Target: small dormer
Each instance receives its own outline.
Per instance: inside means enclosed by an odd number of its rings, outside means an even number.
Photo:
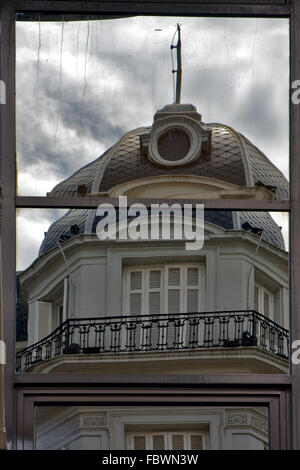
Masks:
[[[155,114],[153,123],[149,131],[140,136],[140,144],[142,152],[151,162],[164,167],[174,167],[187,165],[202,157],[208,158],[211,141],[211,130],[205,128],[201,120],[201,116],[192,104],[172,104],[166,106]]]

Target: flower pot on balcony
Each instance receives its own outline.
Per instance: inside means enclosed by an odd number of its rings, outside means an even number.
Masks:
[[[66,346],[63,350],[63,354],[79,354],[81,349],[79,344],[75,343],[70,344],[72,345]]]
[[[82,354],[99,354],[100,352],[100,348],[98,347],[85,347],[87,348],[83,348],[82,352],[84,353]]]
[[[258,341],[257,337],[256,337],[252,335],[248,332],[244,332],[242,336],[242,341],[241,345],[244,346],[256,346]]]

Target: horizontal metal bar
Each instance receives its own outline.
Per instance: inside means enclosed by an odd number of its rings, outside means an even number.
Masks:
[[[261,319],[261,321],[266,321],[270,324],[281,329],[283,331],[287,333],[290,331],[282,327],[272,320],[266,317],[260,313],[255,311],[244,309],[246,310],[226,311],[217,311],[195,312],[159,314],[121,315],[123,316],[118,315],[105,317],[80,317],[66,320],[63,324],[56,328],[50,335],[45,338],[46,339],[51,336],[63,326],[69,322],[76,324],[81,322],[87,324],[91,324],[91,322],[105,323],[124,322],[129,322],[131,321],[136,322],[147,321],[155,319],[167,320],[178,317],[179,318],[187,318],[195,316],[201,317],[238,315],[249,314],[254,313],[257,318]]]
[[[289,211],[291,207],[290,201],[266,201],[250,200],[204,199],[181,199],[141,198],[137,199],[133,198],[127,198],[128,205],[139,203],[149,206],[152,204],[159,204],[168,202],[168,204],[176,203],[185,204],[203,204],[206,209],[242,210],[283,211]],[[16,207],[19,208],[94,208],[101,204],[111,204],[118,208],[119,202],[119,198],[85,197],[70,197],[66,198],[56,197],[38,197],[16,196]]]
[[[107,13],[122,13],[126,14],[130,13],[143,14],[190,15],[226,15],[231,16],[235,15],[246,16],[284,16],[289,15],[290,9],[289,5],[286,0],[254,0],[250,3],[245,0],[214,0],[214,2],[189,0],[189,1],[176,0],[172,2],[163,0],[146,0],[138,2],[125,0],[121,1],[111,1],[107,0],[97,1],[59,1],[15,0],[15,9],[22,11],[46,11],[92,13],[96,14]]]

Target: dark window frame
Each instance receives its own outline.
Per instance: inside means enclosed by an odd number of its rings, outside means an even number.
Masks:
[[[300,2],[296,0],[230,0],[215,0],[211,2],[204,0],[169,1],[165,0],[122,1],[20,0],[1,0],[1,78],[7,86],[6,105],[0,106],[1,118],[2,231],[1,241],[2,261],[2,283],[3,337],[7,346],[7,363],[4,368],[5,378],[6,421],[9,448],[14,448],[17,435],[21,442],[18,448],[30,448],[33,422],[33,406],[47,398],[49,404],[57,402],[63,389],[67,391],[69,397],[75,395],[78,401],[84,400],[95,393],[99,396],[110,387],[110,394],[105,399],[109,402],[116,393],[119,401],[125,400],[128,387],[133,388],[137,386],[135,398],[159,402],[162,394],[174,392],[178,386],[185,388],[184,394],[203,402],[208,383],[210,396],[218,394],[218,402],[226,402],[230,391],[237,405],[264,401],[269,406],[270,414],[271,449],[288,448],[300,449],[300,404],[296,397],[300,395],[300,366],[291,364],[290,375],[201,375],[197,376],[179,375],[150,375],[145,376],[123,375],[118,377],[108,376],[69,374],[15,374],[15,217],[17,208],[97,207],[100,199],[30,197],[16,196],[15,99],[15,11],[43,11],[131,15],[136,14],[271,17],[285,17],[290,19],[291,58],[290,81],[300,79],[300,60],[296,53],[300,50]],[[291,342],[300,338],[300,298],[297,294],[297,287],[300,283],[300,247],[297,243],[297,236],[300,232],[300,185],[296,185],[300,176],[300,105],[290,104],[290,147],[291,201],[256,201],[232,200],[222,201],[210,200],[204,201],[207,209],[232,209],[289,211],[290,215],[290,264]],[[282,438],[287,430],[291,430],[286,440]],[[117,199],[107,199],[107,202],[117,203]]]
[[[120,384],[114,387],[108,385],[102,388],[98,386],[94,388],[84,386],[76,388],[64,388],[64,390],[56,385],[51,389],[41,391],[31,387],[24,389],[17,390],[18,410],[20,417],[18,421],[17,439],[15,445],[16,450],[34,450],[34,420],[36,407],[53,405],[68,406],[81,405],[116,406],[114,405],[133,407],[137,404],[145,406],[223,406],[240,407],[244,406],[267,407],[269,414],[268,418],[269,424],[269,443],[270,449],[285,449],[289,447],[290,436],[281,422],[286,419],[289,412],[289,400],[285,390],[277,390],[276,388],[257,390],[246,390],[242,388],[238,389],[234,387],[226,388],[221,386],[219,389],[206,387],[196,388],[179,387],[177,383],[173,388],[152,388],[151,384],[144,388],[127,388]]]

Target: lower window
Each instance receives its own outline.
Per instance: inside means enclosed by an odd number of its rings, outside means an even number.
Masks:
[[[133,432],[127,434],[127,448],[130,450],[201,450],[206,448],[205,443],[205,433],[196,433],[192,431],[182,431],[178,432],[174,431],[175,432],[139,432],[137,433]]]

